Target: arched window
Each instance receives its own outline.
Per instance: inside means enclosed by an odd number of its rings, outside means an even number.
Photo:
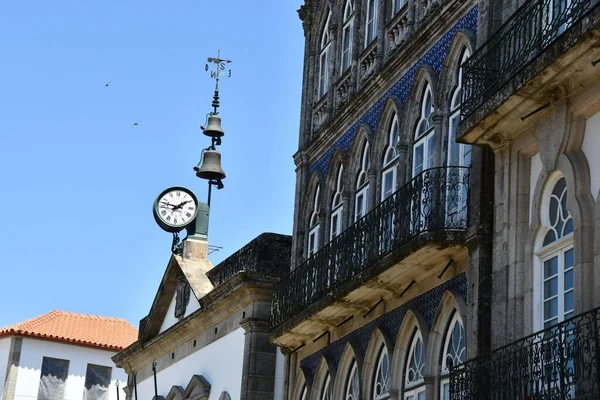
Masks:
[[[353,23],[354,19],[354,11],[353,0],[347,0],[345,5],[344,12],[343,20],[342,43],[341,71],[342,75],[351,65],[352,55]]]
[[[331,13],[329,13],[323,31],[321,39],[320,49],[319,68],[319,88],[318,97],[320,98],[326,94],[328,90],[329,82],[329,55],[330,41],[329,24],[331,16]]]
[[[365,47],[368,47],[371,43],[377,36],[378,14],[379,0],[367,0],[367,8],[365,30]]]
[[[334,239],[337,236],[341,233],[342,226],[343,204],[342,198],[343,186],[343,165],[340,165],[338,171],[336,182],[336,190],[334,194],[331,206],[330,234],[330,240]]]
[[[420,116],[415,127],[413,153],[413,177],[417,175],[424,170],[433,167],[434,141],[434,129],[433,116],[434,110],[432,89],[428,82],[423,90],[420,105]]]
[[[466,47],[463,51],[457,73],[457,84],[452,93],[450,104],[449,131],[448,144],[448,159],[447,161],[449,166],[471,166],[471,145],[461,144],[456,142],[456,137],[459,124],[461,120],[461,114],[460,110],[462,98],[462,75],[462,65],[467,60],[470,55],[469,51]]]
[[[346,384],[345,396],[344,400],[359,400],[360,391],[359,382],[359,377],[357,365],[356,361],[354,361],[350,370]]]
[[[331,400],[331,387],[330,389],[331,384],[330,375],[328,371],[325,381],[321,395],[321,400]]]
[[[425,367],[425,350],[421,334],[419,330],[416,330],[411,343],[404,371],[404,400],[425,400],[425,395],[424,379],[423,375]]]
[[[310,257],[317,252],[319,246],[320,226],[320,219],[319,215],[320,211],[320,189],[319,185],[316,186],[313,202],[313,206],[311,215],[309,223],[309,228],[310,228],[308,240],[308,257]]]
[[[355,208],[354,221],[356,222],[366,214],[369,189],[368,171],[370,167],[369,145],[365,142],[361,158],[361,167],[357,177],[355,201]]]
[[[398,120],[396,115],[393,115],[390,124],[388,140],[388,145],[385,151],[384,156],[382,172],[382,193],[381,200],[383,201],[395,192],[396,187],[398,154],[397,153],[397,146],[400,137]]]
[[[395,14],[398,13],[407,2],[407,0],[391,0],[393,13]]]
[[[387,348],[384,344],[381,349],[378,360],[377,367],[375,373],[375,378],[373,382],[373,400],[387,399],[389,398],[390,382],[390,365],[388,352]]]
[[[567,184],[564,176],[549,182],[551,191],[546,192],[542,201],[541,214],[543,224],[545,228],[543,232],[543,241],[537,255],[541,262],[540,280],[537,284],[538,290],[538,305],[541,317],[536,325],[540,328],[546,328],[556,324],[572,316],[574,312],[574,273],[573,220],[567,208]]]
[[[461,318],[458,312],[455,312],[452,319],[449,324],[444,341],[441,358],[441,371],[440,398],[443,400],[450,400],[450,383],[449,374],[452,367],[463,363],[466,359],[466,352],[465,333]]]

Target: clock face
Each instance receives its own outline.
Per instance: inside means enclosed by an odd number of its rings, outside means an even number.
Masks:
[[[180,187],[175,187],[163,191],[158,197],[154,206],[154,213],[157,223],[165,230],[176,232],[182,229],[191,223],[196,217],[198,210],[197,200],[194,194],[187,189]]]

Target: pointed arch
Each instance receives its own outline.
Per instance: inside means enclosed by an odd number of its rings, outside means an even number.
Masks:
[[[411,308],[406,314],[402,322],[396,342],[393,359],[394,373],[392,380],[392,385],[395,389],[404,390],[406,385],[408,373],[407,365],[413,360],[426,362],[424,365],[418,364],[419,369],[412,371],[419,371],[425,374],[427,370],[426,357],[429,340],[429,330],[426,322],[420,311]],[[413,390],[422,386],[422,382],[417,380],[408,389]],[[421,353],[416,351],[417,346],[416,341],[418,338],[422,342]],[[414,358],[415,353],[423,358]],[[404,398],[402,395],[398,398]]]
[[[450,289],[443,294],[439,304],[429,336],[428,342],[426,372],[428,376],[440,376],[437,387],[435,391],[440,394],[440,399],[445,400],[449,400],[449,373],[448,368],[451,363],[464,362],[466,358],[466,325],[467,309],[466,302],[458,291],[454,289]]]
[[[313,174],[309,180],[308,189],[309,190],[306,196],[306,213],[304,214],[306,219],[306,242],[304,247],[306,250],[306,258],[310,258],[313,254],[317,252],[321,245],[323,228],[321,222],[321,213],[323,209],[323,204],[322,185],[316,174]]]
[[[347,343],[339,363],[336,380],[333,392],[333,399],[353,400],[357,400],[360,398],[359,394],[361,383],[359,378],[360,378],[363,367],[363,362],[364,358],[360,351],[360,347],[353,342]]]
[[[332,400],[332,390],[335,384],[336,376],[336,370],[333,361],[327,357],[322,357],[316,372],[312,387],[310,393],[311,394],[310,399],[323,400]]]
[[[393,344],[388,333],[377,327],[371,337],[365,355],[364,364],[361,377],[362,389],[361,387],[362,398],[375,400],[386,397],[378,397],[374,395],[377,393],[383,395],[391,390],[391,380],[394,374],[391,361],[393,352]],[[384,361],[387,356],[387,363]]]
[[[318,49],[319,53],[317,77],[317,100],[322,98],[329,90],[330,78],[330,58],[331,39],[330,24],[332,16],[331,11],[328,11],[324,26],[321,31]]]
[[[378,37],[378,33],[379,19],[381,16],[379,15],[380,3],[381,0],[365,0],[364,10],[365,10],[364,30],[365,30],[364,44],[364,48],[366,48]]]
[[[298,374],[297,374],[292,396],[292,400],[307,400],[309,399],[308,395],[310,392],[312,384],[312,379],[307,379],[307,375],[306,375],[304,370],[300,369]]]

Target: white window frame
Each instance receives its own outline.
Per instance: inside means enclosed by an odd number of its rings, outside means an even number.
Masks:
[[[300,397],[300,400],[306,400],[307,394],[307,388],[306,383],[303,387]]]
[[[385,152],[382,171],[381,188],[381,202],[394,193],[395,193],[397,184],[397,164],[399,156],[396,150],[396,146],[399,141],[399,124],[396,113],[394,114],[391,121],[388,136],[388,145]],[[392,185],[392,191],[386,197],[385,185],[385,181],[391,173]]]
[[[355,207],[354,222],[359,220],[366,215],[369,189],[369,185],[368,183],[358,190],[355,196]],[[359,198],[362,198],[362,206],[359,210]]]
[[[434,166],[434,147],[435,127],[433,122],[431,119],[435,110],[433,92],[430,84],[428,81],[422,95],[420,105],[420,117],[415,127],[414,138],[415,142],[413,146],[413,163],[412,174],[413,178],[423,171]],[[423,146],[423,155],[422,163],[419,171],[417,167],[417,162],[416,151],[419,146]],[[425,124],[425,130],[421,133],[421,127]],[[428,106],[428,97],[432,103]]]
[[[361,157],[361,168],[358,174],[356,186],[355,202],[354,203],[354,222],[365,216],[368,208],[368,199],[370,184],[368,175],[368,171],[370,168],[370,164],[369,145],[367,141],[363,147],[363,151]],[[362,196],[362,206],[359,210],[359,204],[358,200]]]
[[[343,207],[344,207],[342,194],[343,192],[343,165],[341,164],[338,170],[336,181],[336,191],[333,198],[331,208],[332,209],[330,221],[330,240],[332,240],[340,234],[342,230],[343,226],[342,222],[343,214]]]
[[[360,378],[358,374],[357,362],[354,360],[346,381],[345,387],[346,387],[345,395],[344,400],[360,400]]]
[[[545,322],[544,303],[544,262],[558,256],[558,303],[557,324],[565,320],[564,306],[564,301],[565,293],[570,292],[575,290],[564,291],[564,277],[565,273],[564,262],[564,254],[571,249],[575,253],[574,244],[574,232],[571,232],[561,237],[556,237],[554,241],[544,246],[543,242],[546,235],[554,227],[549,220],[550,201],[557,183],[564,178],[562,175],[557,175],[548,180],[544,191],[540,209],[540,214],[543,225],[545,229],[541,229],[538,234],[537,245],[538,249],[534,256],[534,328],[536,331],[544,329]],[[568,217],[565,221],[573,218],[565,209]],[[568,184],[565,188],[564,196],[567,196]],[[559,215],[561,203],[559,201]],[[573,310],[569,313],[573,316]]]
[[[318,91],[318,99],[322,98],[328,91],[329,81],[329,51],[331,42],[330,38],[329,29],[329,24],[331,16],[331,13],[329,13],[322,33],[319,60]]]
[[[307,240],[307,258],[309,258],[317,252],[319,248],[320,232],[320,219],[319,215],[320,209],[320,187],[321,186],[317,185],[313,201],[313,211],[310,218],[309,223],[309,234]]]
[[[376,369],[375,372],[373,384],[372,391],[373,400],[382,400],[390,398],[390,384],[391,380],[390,361],[389,353],[386,345],[383,344],[380,351]],[[377,395],[378,392],[379,378],[383,370],[383,360],[387,357],[387,380],[385,376],[383,379],[383,384],[382,393],[379,395]]]
[[[365,28],[365,48],[369,46],[378,36],[378,16],[379,0],[367,0],[367,8]]]
[[[448,133],[447,166],[454,166],[469,167],[471,164],[470,156],[471,152],[471,145],[457,143],[458,147],[458,164],[452,158],[452,144],[456,142],[457,129],[453,129],[454,125],[454,121],[458,120],[459,123],[462,120],[461,111],[463,76],[462,66],[471,54],[468,48],[464,48],[458,69],[457,78],[457,84],[452,94],[450,105],[450,111]],[[467,163],[466,156],[470,155]],[[455,127],[459,127],[457,123]]]
[[[460,363],[466,361],[466,334],[462,320],[457,309],[454,314],[448,326],[442,349],[441,366],[440,391],[440,400],[450,400],[450,398],[446,396],[445,390],[447,386],[449,392],[450,379],[449,375],[450,371],[447,367],[446,360],[449,354],[448,348],[451,344],[450,340],[457,324],[460,325],[463,337],[463,342],[465,345],[460,351],[458,359],[459,358]],[[457,365],[456,361],[455,359],[453,365]]]
[[[420,393],[424,393],[425,389],[423,373],[425,370],[426,356],[425,349],[425,345],[423,341],[422,335],[419,329],[416,329],[412,339],[404,369],[404,387],[403,400],[417,400]],[[420,378],[414,381],[409,381],[408,371],[414,357],[416,345],[420,341],[422,345],[422,351],[423,363],[421,367]]]
[[[341,75],[345,72],[351,67],[352,61],[352,51],[353,31],[354,15],[353,0],[347,0],[346,3],[344,13],[344,23],[342,33],[342,46],[341,69]],[[346,40],[348,37],[348,44],[346,47]]]

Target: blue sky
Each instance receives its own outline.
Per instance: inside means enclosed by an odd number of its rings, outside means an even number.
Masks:
[[[0,233],[0,327],[56,309],[126,318],[135,325],[147,314],[170,255],[171,235],[159,229],[150,210],[159,191],[179,184],[192,189],[202,201],[206,198],[206,183],[196,178],[192,169],[208,142],[199,129],[210,109],[214,85],[203,65],[220,48],[222,56],[232,59],[232,77],[221,84],[221,114],[226,135],[221,147],[223,168],[227,174],[223,191],[213,192],[209,243],[225,247],[210,258],[216,264],[264,231],[291,234],[295,177],[292,155],[297,151],[304,39],[297,13],[301,1],[181,0],[170,2],[151,0],[11,0],[0,4],[0,207],[2,211]]]

